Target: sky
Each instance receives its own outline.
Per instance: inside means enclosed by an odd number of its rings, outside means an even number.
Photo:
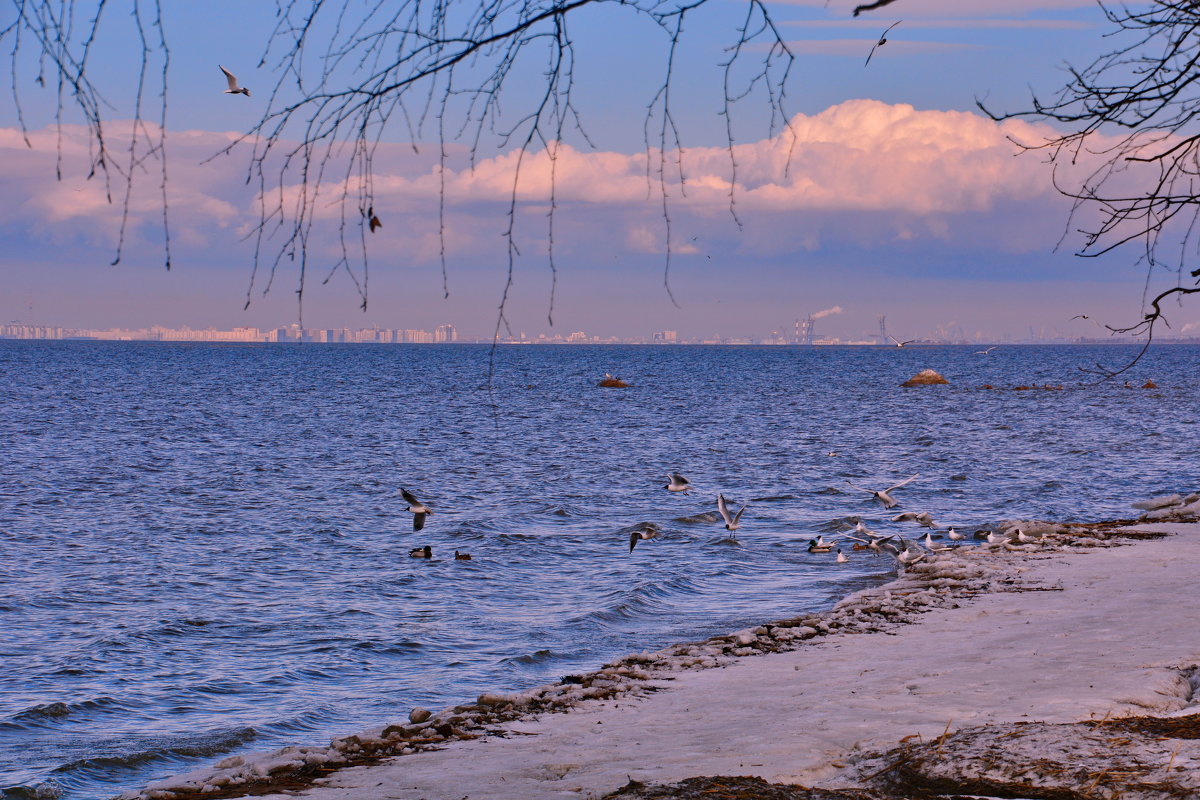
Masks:
[[[297,303],[298,263],[284,255],[270,280],[270,262],[285,248],[279,234],[263,241],[264,264],[253,270],[260,196],[249,176],[250,146],[235,143],[269,109],[294,98],[291,82],[273,99],[276,60],[259,63],[276,21],[273,5],[217,0],[167,5],[162,27],[170,47],[166,133],[172,270],[165,270],[158,161],[136,171],[121,261],[112,266],[121,225],[120,182],[88,177],[92,139],[70,112],[56,128],[54,83],[40,88],[32,56],[7,63],[28,133],[22,134],[13,100],[0,104],[0,185],[6,206],[0,228],[0,321],[91,327],[283,325],[425,328],[452,322],[464,336],[491,336],[509,272],[508,211],[518,161],[512,279],[505,314],[511,332],[645,336],[662,329],[688,336],[762,337],[820,309],[841,308],[818,321],[817,334],[852,339],[876,333],[878,315],[887,314],[889,330],[908,338],[942,334],[984,339],[1028,335],[1095,336],[1095,320],[1125,325],[1139,318],[1146,276],[1133,251],[1083,260],[1068,222],[1069,203],[1057,193],[1041,154],[1019,154],[1013,141],[1038,142],[1052,131],[1039,122],[988,120],[976,102],[1000,111],[1026,108],[1031,91],[1050,96],[1064,79],[1064,63],[1085,64],[1105,49],[1106,22],[1092,0],[903,0],[855,19],[843,0],[794,0],[767,5],[794,57],[785,103],[789,126],[773,125],[761,90],[752,92],[723,116],[723,70],[747,7],[732,0],[713,0],[687,16],[672,70],[671,108],[682,149],[668,148],[664,181],[656,151],[647,152],[645,132],[661,129],[656,99],[670,48],[662,28],[614,3],[584,8],[569,20],[575,55],[573,98],[583,130],[566,129],[552,161],[539,145],[522,159],[505,136],[538,98],[546,61],[538,52],[514,64],[497,122],[483,127],[471,162],[472,126],[447,146],[447,172],[438,174],[437,126],[416,105],[391,117],[374,152],[373,205],[383,227],[366,234],[353,201],[348,226],[352,257],[364,243],[368,270],[340,268],[338,187],[355,183],[328,176],[312,212],[303,307]],[[127,146],[136,85],[136,30],[128,1],[110,5],[87,70],[107,101],[105,134],[117,153]],[[291,201],[312,184],[293,170],[269,196]],[[1200,310],[1184,306],[1171,315],[1175,331],[1200,331]],[[252,95],[227,95],[218,62],[233,71]],[[300,70],[310,82],[326,72],[319,51]],[[329,86],[345,86],[353,72],[346,64],[328,71]],[[441,268],[438,206],[444,206],[446,273]],[[752,42],[741,56],[751,65],[767,51]],[[145,95],[150,120],[159,118],[154,86]],[[887,39],[863,64],[885,28],[897,22]],[[553,271],[548,250],[553,199]]]

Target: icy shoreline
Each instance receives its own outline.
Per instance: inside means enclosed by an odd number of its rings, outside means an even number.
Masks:
[[[1012,758],[1008,772],[1019,772],[1063,740],[1063,733],[998,730],[991,736],[981,729],[1034,721],[1045,726],[1132,715],[1200,713],[1195,664],[1200,660],[1199,606],[1189,567],[1200,559],[1200,524],[1139,522],[1133,530],[1112,522],[1089,525],[1022,524],[1025,533],[1046,538],[1041,545],[966,548],[914,566],[894,582],[853,594],[829,611],[780,621],[699,642],[624,657],[569,682],[510,695],[484,694],[475,703],[445,709],[424,722],[391,726],[333,740],[329,747],[290,747],[268,754],[230,757],[212,767],[157,782],[124,798],[183,800],[304,791],[305,797],[328,798],[598,798],[632,781],[672,782],[698,775],[752,775],[776,782],[888,791],[887,782],[927,761],[935,773],[944,759],[909,751],[929,744],[959,765],[975,763],[962,754],[981,747],[991,770],[1004,771],[995,741],[1029,741],[1038,752]],[[1183,737],[1158,783],[1197,773],[1200,745]],[[1058,776],[1059,783],[1083,789],[1083,778]],[[1188,794],[1130,794],[1123,797],[1184,797]]]

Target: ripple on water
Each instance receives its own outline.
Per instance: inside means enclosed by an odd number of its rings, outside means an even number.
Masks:
[[[519,690],[596,666],[616,656],[808,611],[888,576],[888,560],[858,557],[835,571],[801,544],[820,531],[845,530],[859,520],[883,534],[910,531],[843,480],[882,487],[919,471],[923,477],[898,492],[899,510],[924,510],[967,531],[990,526],[1003,517],[1089,518],[1124,515],[1128,499],[1194,487],[1194,421],[1172,410],[1200,406],[1195,348],[1162,348],[1140,364],[1171,390],[1165,398],[1102,385],[1058,392],[966,391],[958,387],[1072,383],[1078,365],[1116,359],[1120,349],[1014,348],[1007,358],[982,360],[969,348],[924,348],[916,355],[869,348],[521,348],[496,351],[495,392],[475,391],[487,369],[488,348],[198,346],[0,341],[0,373],[11,377],[0,397],[0,442],[6,442],[4,556],[0,562],[1,698],[18,698],[0,706],[0,774],[17,776],[18,792],[57,791],[67,800],[109,796],[233,752],[312,742],[402,718],[413,705],[437,707],[467,700],[483,689]],[[732,545],[715,510],[716,493],[753,500]],[[917,358],[950,378],[952,386],[900,391]],[[419,534],[396,494],[403,484],[436,511]],[[698,488],[688,496],[664,492],[662,475],[677,469]],[[636,388],[615,394],[593,386],[604,371],[628,377]],[[629,533],[637,528],[661,533],[629,553]],[[410,547],[432,545],[434,560],[408,559]],[[454,549],[471,551],[472,561],[454,561]]]

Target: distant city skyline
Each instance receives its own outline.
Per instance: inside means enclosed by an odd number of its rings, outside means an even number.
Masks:
[[[239,327],[225,330],[214,328],[170,328],[166,327],[94,329],[9,323],[0,325],[0,339],[19,340],[75,340],[236,343],[397,344],[491,343],[491,338],[461,337],[453,324],[443,324],[430,331],[421,329],[357,328],[303,328],[295,323],[271,328]],[[498,338],[498,342],[505,345],[574,344],[717,345],[818,346],[897,346],[898,340],[888,334],[882,317],[878,334],[859,339],[817,336],[811,326],[799,322],[791,332],[774,330],[763,336],[737,337],[686,337],[673,330],[654,331],[646,335],[627,337],[602,336],[582,331],[551,335],[520,332]],[[1054,343],[1101,343],[1128,344],[1138,340],[1127,335],[1087,336],[1067,337],[1030,328],[1026,338],[997,339],[956,337],[948,332],[933,336],[913,338],[904,342],[907,346]],[[1176,335],[1159,340],[1165,343],[1177,342],[1200,343],[1200,337]]]

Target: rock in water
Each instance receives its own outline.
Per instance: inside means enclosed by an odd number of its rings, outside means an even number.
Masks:
[[[429,719],[432,715],[430,711],[424,708],[416,707],[411,710],[409,716],[410,723],[419,724]]]
[[[920,372],[900,385],[903,387],[908,387],[924,385],[945,384],[950,383],[945,378],[935,371],[931,369],[925,369]]]
[[[1147,380],[1145,384],[1141,387],[1144,389],[1155,389],[1159,387],[1154,383],[1153,380]]]
[[[609,388],[627,388],[631,385],[618,378],[607,377],[596,384],[600,387]]]

